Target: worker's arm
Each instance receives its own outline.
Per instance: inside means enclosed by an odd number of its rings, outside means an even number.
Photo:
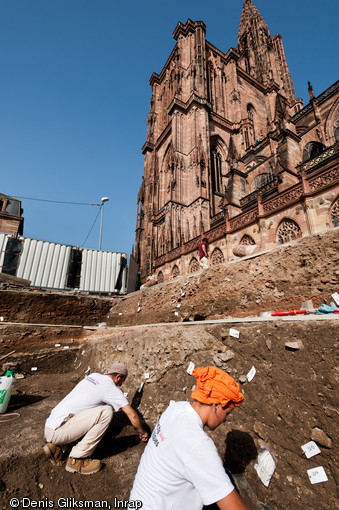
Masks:
[[[137,412],[132,408],[130,404],[126,405],[126,406],[122,407],[122,411],[126,414],[130,421],[133,427],[135,428],[139,435],[139,437],[142,441],[146,442],[148,439],[149,435],[147,431],[146,431],[140,418]]]
[[[208,258],[208,255],[205,244],[203,244],[202,247],[202,249],[206,258]]]
[[[218,501],[217,504],[220,510],[249,510],[247,506],[244,503],[239,495],[236,490],[233,490],[230,494],[221,500]]]

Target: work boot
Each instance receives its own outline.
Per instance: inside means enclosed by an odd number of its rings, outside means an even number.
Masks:
[[[61,465],[62,457],[62,451],[61,447],[51,443],[47,443],[44,447],[43,449],[46,456],[51,460],[52,464],[57,466]]]
[[[101,468],[101,462],[98,460],[94,460],[89,458],[83,459],[77,459],[69,457],[66,464],[66,471],[74,473],[88,474],[92,474],[98,472]]]

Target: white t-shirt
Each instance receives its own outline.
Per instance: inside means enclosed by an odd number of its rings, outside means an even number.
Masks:
[[[144,510],[201,510],[203,506],[216,502],[230,494],[234,488],[224,468],[214,443],[203,430],[203,425],[199,416],[188,402],[178,402],[169,406],[160,419],[155,428],[142,456],[129,500],[142,500]]]
[[[69,414],[76,414],[82,411],[102,405],[109,404],[117,411],[121,408],[129,404],[122,392],[115,384],[109,376],[97,373],[94,373],[87,376],[80,382],[74,388],[52,411],[46,422],[46,426],[54,430],[59,427]]]

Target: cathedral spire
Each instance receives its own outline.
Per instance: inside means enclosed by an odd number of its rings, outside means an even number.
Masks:
[[[250,33],[261,28],[265,29],[269,36],[269,31],[266,23],[257,9],[251,0],[244,0],[243,5],[238,34],[238,44],[239,44],[244,33]]]
[[[246,72],[265,85],[268,85],[273,82],[279,85],[281,94],[283,95],[291,102],[295,101],[295,95],[292,81],[290,77],[282,43],[282,37],[278,34],[271,38],[267,24],[252,1],[253,0],[244,0],[243,5],[238,33],[238,40],[239,64]]]

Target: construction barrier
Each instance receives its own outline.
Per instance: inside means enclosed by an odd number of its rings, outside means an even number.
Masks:
[[[8,234],[0,233],[0,272],[32,281],[31,286],[45,289],[64,290],[78,290],[83,292],[100,293],[127,293],[127,259],[126,254],[121,253],[84,249],[20,236],[16,238]]]

